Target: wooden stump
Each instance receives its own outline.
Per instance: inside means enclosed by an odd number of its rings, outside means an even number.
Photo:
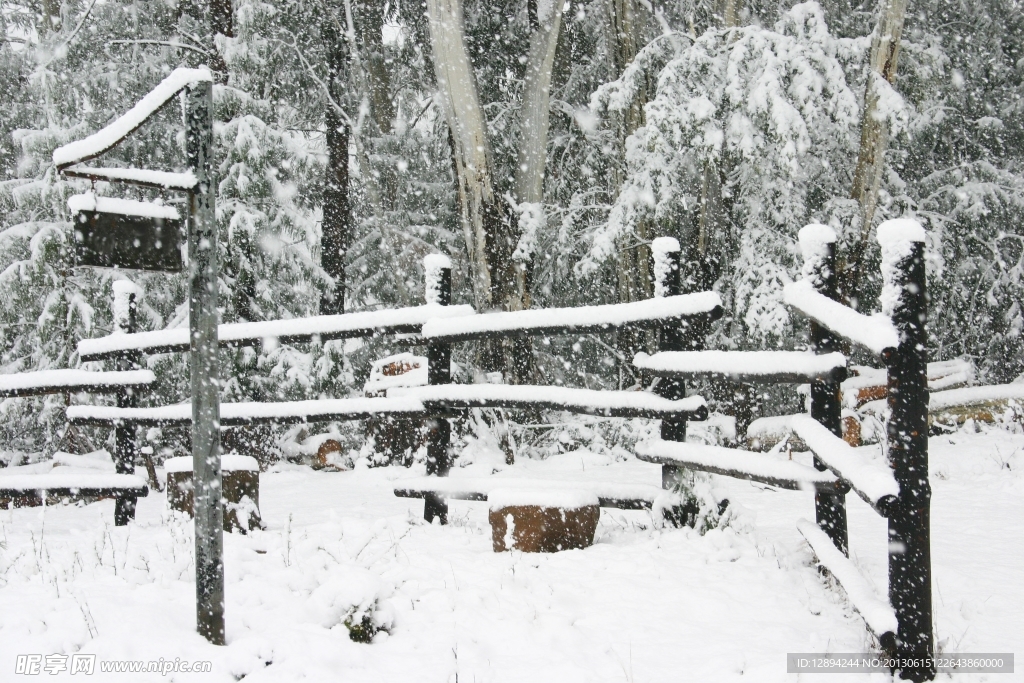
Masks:
[[[262,527],[259,509],[259,467],[256,459],[248,456],[226,455],[222,457],[222,501],[224,505],[224,530],[246,532]],[[169,508],[192,515],[194,511],[192,457],[178,457],[169,459],[164,463],[167,475],[166,489]]]
[[[373,442],[377,457],[370,459],[373,464],[398,464],[408,467],[412,465],[414,452],[426,443],[426,432],[423,419],[413,419],[387,415],[367,419],[364,423],[366,437]],[[428,378],[428,358],[407,353],[400,353],[376,361],[372,364],[370,376],[364,387],[364,395],[368,397],[386,396],[388,389],[426,386]]]
[[[597,496],[591,492],[572,490],[534,490],[500,489],[491,492],[488,497],[490,504],[489,520],[492,527],[492,542],[495,553],[513,549],[525,552],[556,552],[561,550],[586,548],[592,545],[600,513]]]

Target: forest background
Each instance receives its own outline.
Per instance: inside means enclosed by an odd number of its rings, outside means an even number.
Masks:
[[[781,305],[782,286],[801,276],[797,231],[810,222],[828,223],[838,232],[843,299],[862,310],[874,310],[880,286],[872,228],[887,218],[914,215],[927,228],[931,359],[969,358],[983,382],[1010,382],[1024,373],[1024,285],[1024,14],[1020,0],[824,0],[799,4],[761,0],[466,0],[1,0],[0,22],[0,373],[79,366],[77,340],[111,333],[111,281],[128,277],[141,287],[140,330],[187,325],[186,280],[180,275],[75,269],[68,197],[91,184],[60,179],[50,159],[54,148],[97,130],[125,111],[177,66],[208,65],[214,72],[222,321],[263,320],[414,305],[423,302],[422,256],[438,252],[452,256],[455,299],[481,310],[583,305],[643,299],[652,295],[649,243],[666,234],[682,243],[686,289],[719,291],[727,311],[708,336],[709,349],[806,348],[806,325]],[[224,351],[222,400],[283,400],[359,394],[371,361],[406,348],[373,340]],[[632,355],[656,343],[648,333],[459,348],[458,381],[494,380],[597,387],[640,388],[646,381],[631,370]],[[63,418],[66,396],[7,399],[0,403],[2,460],[102,444],[105,432],[70,432]],[[183,167],[181,109],[172,105],[105,159],[103,163],[178,171]],[[797,410],[795,392],[709,386],[698,387],[719,411],[745,418]],[[188,398],[187,356],[149,357],[159,382],[141,405],[173,403]],[[161,192],[95,184],[98,193],[154,200]],[[180,451],[182,435],[150,430],[146,437],[157,446]],[[299,436],[294,430],[248,435],[277,443]],[[358,441],[352,425],[334,428]]]

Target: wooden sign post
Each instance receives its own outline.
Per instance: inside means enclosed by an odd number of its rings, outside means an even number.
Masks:
[[[224,609],[223,510],[221,499],[220,417],[219,404],[217,281],[217,234],[215,218],[215,190],[211,172],[212,136],[212,82],[193,84],[186,91],[186,154],[197,183],[189,198],[188,238],[190,297],[190,349],[192,412],[192,437],[195,525],[197,624],[198,632],[214,644],[225,644]]]
[[[224,607],[223,518],[221,475],[217,313],[217,233],[215,217],[215,181],[212,175],[213,119],[212,76],[207,69],[177,69],[124,115],[94,135],[54,150],[53,161],[60,172],[67,176],[187,192],[188,202],[187,230],[190,318],[193,476],[194,488],[197,631],[213,644],[225,644]],[[86,195],[72,197],[78,265],[177,272],[183,269],[180,247],[180,221],[176,208],[155,203]],[[185,91],[186,154],[190,173],[175,173],[145,169],[85,167],[80,163],[96,158],[119,144],[150,117]],[[119,511],[127,512],[127,503],[119,503]]]

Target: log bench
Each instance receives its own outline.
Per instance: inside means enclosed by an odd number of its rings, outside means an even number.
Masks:
[[[115,498],[115,523],[121,525],[134,516],[136,498],[148,496],[148,487],[142,479],[134,476],[134,464],[115,452],[113,463],[116,473],[74,473],[14,474],[0,477],[0,504],[9,507],[27,507],[65,502],[92,502],[108,498]],[[9,398],[86,392],[99,394],[116,393],[120,397],[132,395],[156,382],[154,374],[151,370],[92,371],[80,369],[56,369],[0,375],[0,397]]]
[[[7,508],[31,507],[77,501],[92,502],[109,498],[116,498],[128,495],[135,498],[148,496],[148,487],[143,479],[134,475],[110,473],[51,473],[41,474],[20,474],[0,476],[0,505]]]

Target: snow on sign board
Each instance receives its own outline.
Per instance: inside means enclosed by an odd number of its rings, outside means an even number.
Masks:
[[[75,231],[76,266],[85,266],[169,272],[181,272],[183,265],[181,246],[182,242],[182,222],[177,210],[173,207],[155,203],[96,196],[92,193],[69,197],[68,205],[72,212]]]
[[[212,74],[205,68],[198,69],[178,68],[169,75],[129,111],[101,130],[85,138],[57,148],[53,154],[53,163],[60,169],[97,157],[117,145],[185,88],[200,82],[212,82]]]

